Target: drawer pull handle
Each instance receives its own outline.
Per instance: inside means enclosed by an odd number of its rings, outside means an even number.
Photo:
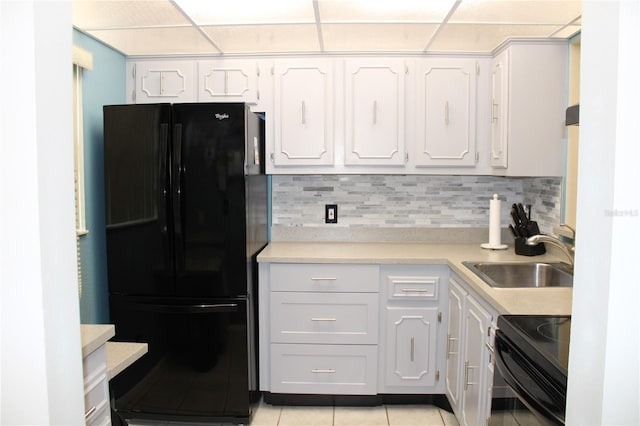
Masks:
[[[314,373],[328,374],[332,374],[336,373],[336,370],[332,369],[312,369],[311,372]]]
[[[311,321],[320,322],[334,322],[338,320],[335,318],[316,317],[315,317],[313,317],[312,316]]]
[[[314,281],[335,281],[338,279],[334,277],[312,277],[311,280]]]
[[[418,288],[404,288],[400,291],[407,293],[427,293],[428,291],[429,290]]]
[[[97,409],[97,407],[96,406],[92,406],[85,414],[85,420],[87,419],[94,414]]]

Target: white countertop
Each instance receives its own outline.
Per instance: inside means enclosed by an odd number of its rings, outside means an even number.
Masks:
[[[109,342],[108,340],[115,336],[115,329],[114,325],[108,324],[81,324],[82,353],[83,358],[90,354],[104,344],[106,346],[108,379],[110,380],[142,356],[148,352],[148,343],[139,343]]]
[[[265,263],[345,263],[406,264],[445,264],[466,281],[472,288],[501,314],[547,314],[566,315],[571,314],[572,288],[561,287],[553,288],[522,288],[514,289],[492,288],[464,266],[462,261],[520,262],[543,261],[564,261],[564,259],[549,253],[531,257],[516,255],[512,246],[504,250],[486,250],[481,248],[479,244],[459,243],[399,243],[395,242],[367,243],[327,242],[271,242],[258,256],[258,262]]]

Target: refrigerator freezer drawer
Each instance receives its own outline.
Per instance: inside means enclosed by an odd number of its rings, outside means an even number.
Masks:
[[[112,380],[110,384],[116,412],[125,418],[156,418],[197,421],[212,421],[225,418],[247,419],[250,414],[250,403],[247,312],[246,300],[236,299],[185,300],[183,304],[174,298],[159,299],[132,298],[111,296],[112,319],[118,324],[117,339],[123,341],[147,341],[149,349],[148,354]]]

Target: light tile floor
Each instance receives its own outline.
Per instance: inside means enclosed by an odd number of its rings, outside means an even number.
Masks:
[[[458,426],[458,422],[453,414],[432,405],[387,405],[372,407],[312,407],[290,406],[274,406],[261,402],[258,406],[251,422],[251,426],[387,426]]]

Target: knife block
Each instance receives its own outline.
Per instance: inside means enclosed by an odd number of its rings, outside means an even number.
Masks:
[[[531,246],[526,244],[526,238],[520,237],[522,238],[515,238],[515,253],[518,255],[531,256],[540,255],[546,253],[546,249],[543,243],[539,243],[535,245]]]

